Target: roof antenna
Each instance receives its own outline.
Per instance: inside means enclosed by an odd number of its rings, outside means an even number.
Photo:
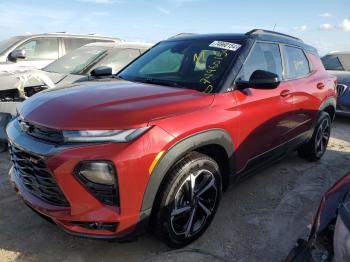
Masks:
[[[275,23],[273,27],[273,30],[274,32],[277,24]]]

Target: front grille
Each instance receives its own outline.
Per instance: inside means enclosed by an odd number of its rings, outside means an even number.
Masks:
[[[45,160],[38,156],[29,153],[20,149],[10,143],[9,150],[11,158],[15,172],[14,172],[17,177],[22,183],[25,188],[31,193],[42,200],[50,204],[58,206],[68,207],[69,203],[60,189],[57,184],[54,178],[50,172],[46,164]]]
[[[63,143],[64,139],[62,131],[57,130],[32,124],[32,123],[27,122],[22,119],[18,118],[19,123],[22,130],[22,131],[31,136],[44,141],[46,142],[57,143]]]
[[[337,87],[337,91],[338,97],[342,96],[346,91],[347,89],[349,87],[343,84],[338,84]]]

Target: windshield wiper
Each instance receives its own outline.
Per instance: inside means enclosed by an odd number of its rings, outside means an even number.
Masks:
[[[171,81],[158,79],[151,78],[148,78],[140,80],[140,82],[151,84],[160,85],[166,86],[179,88],[183,88],[183,86],[179,85],[179,83]]]

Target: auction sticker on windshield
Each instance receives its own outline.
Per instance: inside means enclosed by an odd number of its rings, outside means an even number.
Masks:
[[[242,46],[239,44],[229,42],[221,41],[215,41],[213,42],[208,46],[222,49],[224,49],[232,51],[236,51]]]

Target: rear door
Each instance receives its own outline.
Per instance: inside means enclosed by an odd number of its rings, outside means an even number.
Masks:
[[[290,137],[293,138],[300,136],[311,129],[316,114],[315,105],[319,104],[315,100],[318,92],[322,92],[323,86],[327,85],[320,78],[318,82],[315,72],[312,72],[311,65],[304,51],[297,47],[285,45],[283,47],[285,69],[286,67],[285,75],[286,81],[293,89],[293,94],[294,111],[291,123],[291,130]]]
[[[278,44],[272,43],[259,42],[254,45],[237,78],[236,81],[249,81],[250,77],[255,70],[265,70],[277,74],[281,80],[280,85],[274,89],[259,89],[247,88],[243,90],[235,90],[235,96],[240,108],[240,119],[239,124],[241,145],[239,146],[238,163],[246,163],[246,161],[277,147],[287,140],[290,129],[290,123],[292,115],[293,103],[289,84],[282,81],[283,71],[282,61],[280,48]]]

